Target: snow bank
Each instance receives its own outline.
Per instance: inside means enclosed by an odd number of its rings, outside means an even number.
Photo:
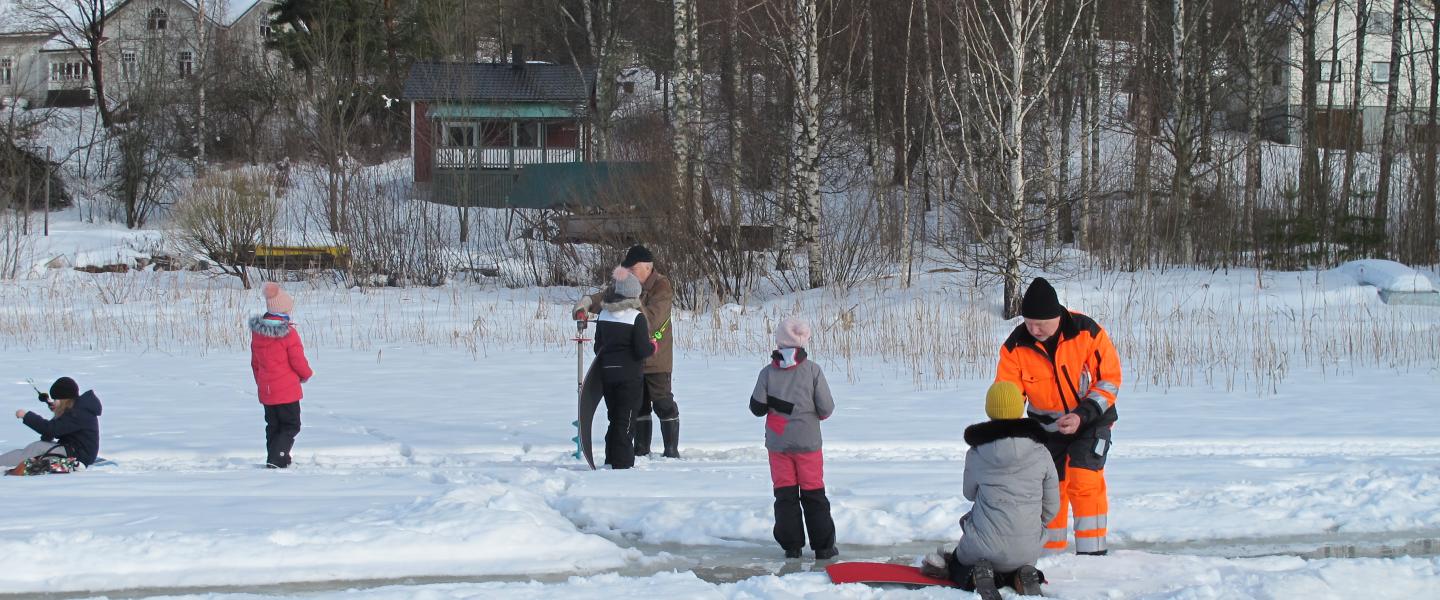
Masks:
[[[1426,276],[1405,265],[1393,261],[1377,259],[1356,260],[1339,266],[1336,270],[1353,277],[1360,284],[1373,286],[1383,291],[1392,292],[1431,292],[1436,291],[1434,286]]]
[[[0,571],[0,591],[23,592],[199,586],[244,586],[297,582],[449,575],[473,576],[530,573],[574,573],[618,568],[637,555],[597,536],[581,534],[536,493],[482,478],[438,493],[425,492],[448,479],[424,471],[412,477],[316,479],[313,474],[247,469],[227,473],[154,476],[133,483],[126,495],[108,497],[103,503],[69,502],[80,510],[55,510],[59,503],[49,499],[31,509],[12,507],[9,522],[0,529],[0,556],[26,557],[26,567]],[[60,492],[56,486],[71,485],[70,495],[106,490],[103,470],[69,478],[40,478],[6,481],[10,497]],[[84,556],[85,569],[75,570],[75,556]],[[78,520],[74,512],[95,513]],[[186,500],[170,502],[165,493]]]

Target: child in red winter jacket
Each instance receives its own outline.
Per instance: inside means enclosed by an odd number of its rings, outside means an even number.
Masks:
[[[299,403],[303,395],[301,385],[312,377],[313,373],[304,354],[303,343],[290,318],[294,305],[293,299],[274,282],[266,282],[262,288],[266,302],[266,313],[249,319],[249,327],[252,332],[252,366],[260,402],[264,408],[266,426],[267,468],[287,468],[291,463],[291,452],[295,438],[301,427]]]

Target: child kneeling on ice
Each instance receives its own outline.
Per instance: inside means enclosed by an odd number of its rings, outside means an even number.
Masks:
[[[810,324],[794,317],[784,319],[777,327],[775,334],[778,349],[771,354],[772,363],[761,370],[749,403],[750,410],[756,416],[766,416],[765,444],[768,451],[774,494],[775,527],[772,533],[788,558],[799,558],[808,532],[810,544],[817,560],[830,559],[839,554],[835,546],[835,529],[824,487],[822,444],[819,422],[832,414],[834,405],[830,390],[820,367],[807,359],[806,347],[811,336]]]
[[[289,316],[294,307],[294,300],[275,282],[266,282],[263,287],[263,294],[266,300],[266,312],[249,320],[248,324],[252,334],[252,368],[259,398],[264,408],[268,468],[287,468],[291,463],[291,453],[295,438],[301,429],[300,404],[303,395],[302,386],[314,375],[304,354],[302,341]]]
[[[951,580],[967,591],[974,591],[987,600],[999,600],[998,587],[1013,586],[1021,595],[1039,595],[1043,575],[1033,566],[1042,553],[1046,525],[1060,509],[1058,478],[1054,462],[1044,443],[1047,434],[1038,422],[1025,416],[1025,402],[1018,387],[1007,381],[995,382],[986,394],[986,412],[991,421],[970,425],[963,434],[970,447],[964,462],[963,496],[974,503],[971,511],[961,518],[962,536],[953,552],[938,551],[926,557],[921,569],[928,576]]]
[[[594,352],[599,365],[608,424],[605,440],[605,463],[616,469],[627,469],[633,466],[636,457],[632,430],[635,414],[641,406],[644,390],[643,364],[656,350],[657,342],[649,337],[649,328],[639,300],[642,290],[641,282],[625,267],[617,267],[613,272],[614,285],[603,299],[597,321]]]

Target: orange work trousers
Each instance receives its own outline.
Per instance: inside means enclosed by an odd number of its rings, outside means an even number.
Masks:
[[[1072,509],[1075,517],[1074,534],[1076,541],[1076,551],[1083,553],[1107,551],[1106,541],[1108,504],[1104,471],[1071,467],[1067,455],[1065,479],[1060,482],[1060,508],[1055,517],[1047,526],[1044,548],[1047,555],[1064,552],[1067,548],[1068,516]]]

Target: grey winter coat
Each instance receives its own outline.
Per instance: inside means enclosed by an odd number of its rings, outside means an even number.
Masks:
[[[766,417],[766,449],[774,452],[801,453],[822,450],[822,440],[819,422],[833,414],[834,404],[830,390],[820,366],[806,359],[804,348],[778,350],[772,358],[772,364],[761,369],[749,404],[752,414]]]
[[[963,534],[955,550],[956,559],[962,564],[973,565],[982,559],[990,561],[997,571],[1012,571],[1024,565],[1033,565],[1042,553],[1046,525],[1058,513],[1060,502],[1057,473],[1051,455],[1044,444],[1046,433],[1037,421],[1026,418],[978,423],[967,428],[964,435],[966,442],[972,446],[965,458],[963,489],[965,498],[974,502],[972,509],[961,520]]]

